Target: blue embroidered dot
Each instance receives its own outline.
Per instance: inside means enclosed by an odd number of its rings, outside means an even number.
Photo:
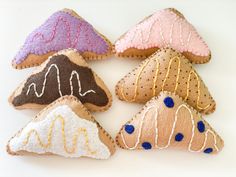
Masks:
[[[125,125],[125,130],[128,134],[132,134],[133,133],[135,129],[133,125]]]
[[[142,146],[145,150],[148,150],[152,148],[152,145],[148,142],[144,142],[143,141]]]
[[[169,108],[175,107],[174,106],[174,102],[172,98],[170,97],[166,97],[164,100],[164,104]]]
[[[183,140],[184,136],[182,133],[177,133],[175,137],[175,141],[178,141],[179,142]]]
[[[203,133],[205,130],[205,123],[204,125],[203,121],[199,121],[197,124],[197,127],[200,133]]]
[[[212,148],[208,148],[204,150],[204,153],[209,153],[213,152],[213,149]]]

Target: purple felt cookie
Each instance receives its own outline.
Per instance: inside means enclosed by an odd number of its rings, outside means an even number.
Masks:
[[[105,56],[111,52],[111,43],[103,36],[96,31],[91,24],[90,24],[83,19],[76,15],[72,15],[73,11],[71,10],[62,10],[57,12],[50,16],[48,20],[35,30],[27,37],[23,46],[17,54],[13,60],[13,64],[18,65],[24,61],[29,58],[29,54],[42,55],[46,54],[50,52],[56,52],[65,49],[71,48],[75,49],[81,53],[82,56],[84,52],[90,52],[94,55],[90,57],[92,58],[96,58],[96,56]],[[35,65],[35,62],[30,64]],[[88,55],[86,58],[90,59]]]

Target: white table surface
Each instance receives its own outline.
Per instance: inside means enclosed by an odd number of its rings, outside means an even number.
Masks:
[[[152,177],[187,176],[223,176],[231,177],[236,176],[236,70],[236,9],[236,1],[232,0],[146,0],[142,1],[134,0],[102,0],[98,1],[86,0],[82,1],[76,0],[72,1],[42,0],[38,1],[26,0],[5,1],[1,0],[0,5],[0,113],[0,177],[22,177],[73,176],[87,177],[92,176],[111,177],[122,177],[131,176],[140,177],[148,176]],[[205,118],[225,140],[225,148],[217,155],[208,155],[172,150],[132,151],[117,149],[116,153],[108,160],[101,161],[86,158],[78,159],[67,159],[56,156],[11,156],[6,153],[5,146],[9,138],[25,125],[38,111],[17,111],[8,104],[8,97],[18,84],[30,74],[33,69],[16,70],[11,67],[11,60],[14,56],[28,34],[54,12],[65,7],[72,8],[104,34],[113,42],[128,29],[146,16],[157,10],[168,7],[174,7],[180,10],[197,29],[209,46],[212,52],[212,60],[207,64],[194,66],[202,77],[217,103],[217,108],[215,112]],[[94,114],[100,124],[114,137],[122,125],[134,115],[143,105],[126,103],[118,100],[115,95],[114,88],[117,81],[141,61],[135,60],[123,60],[113,57],[103,61],[93,61],[89,62],[92,68],[102,77],[113,94],[114,104],[107,112]]]

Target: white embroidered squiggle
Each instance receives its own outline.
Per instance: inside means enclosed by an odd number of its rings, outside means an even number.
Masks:
[[[216,151],[219,151],[219,149],[217,146],[216,137],[215,133],[211,130],[209,129],[205,132],[204,136],[205,136],[204,142],[202,146],[199,150],[193,150],[191,149],[193,140],[195,133],[195,125],[193,116],[191,110],[185,104],[181,104],[177,109],[175,113],[175,116],[173,124],[170,135],[169,136],[167,144],[165,146],[161,147],[157,145],[158,143],[158,115],[157,108],[156,108],[155,113],[155,147],[158,149],[165,149],[169,147],[173,136],[177,121],[178,121],[178,112],[179,112],[181,108],[183,108],[187,109],[190,114],[190,117],[192,125],[192,133],[190,141],[188,146],[188,150],[191,152],[201,152],[205,148],[208,137],[209,132],[210,133],[213,135],[214,139],[214,144]],[[136,142],[134,146],[133,147],[129,147],[126,143],[123,133],[121,133],[121,136],[123,143],[127,149],[131,149],[131,150],[136,148],[140,142],[140,138],[142,133],[143,123],[147,113],[152,109],[155,108],[154,106],[152,106],[148,108],[147,109],[143,114],[139,127],[138,133],[138,137]]]
[[[146,108],[148,109],[144,112],[142,117],[141,120],[138,133],[138,137],[136,142],[134,146],[133,147],[129,147],[126,143],[126,142],[122,133],[121,132],[121,137],[124,144],[127,149],[131,149],[131,150],[136,148],[138,145],[139,144],[142,131],[143,123],[147,113],[153,108],[154,108],[156,107],[152,106],[148,108]],[[157,111],[156,113],[156,118],[157,116]]]
[[[54,68],[56,69],[58,86],[58,91],[61,97],[62,96],[63,96],[61,89],[60,72],[60,71],[57,65],[56,64],[52,64],[48,69],[44,77],[43,87],[42,88],[41,93],[36,90],[36,86],[37,87],[35,83],[31,83],[28,87],[28,89],[26,93],[26,95],[28,95],[31,89],[32,86],[34,91],[34,92],[37,97],[42,97],[45,91],[45,87],[47,82],[47,77],[50,72],[52,68]],[[78,81],[79,93],[80,96],[84,96],[89,93],[97,93],[93,90],[87,90],[86,92],[82,93],[82,89],[80,80],[79,75],[80,74],[76,71],[74,69],[71,73],[70,79],[70,83],[71,95],[73,95],[74,91],[72,81],[74,75],[76,75],[77,81]]]

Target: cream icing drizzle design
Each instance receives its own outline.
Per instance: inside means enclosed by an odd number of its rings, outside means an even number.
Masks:
[[[186,95],[184,99],[186,101],[189,97],[191,79],[192,75],[196,77],[197,83],[197,99],[196,106],[199,110],[203,110],[208,108],[211,104],[208,104],[204,106],[202,106],[198,103],[200,103],[201,91],[200,86],[201,88],[201,83],[199,77],[195,71],[192,68],[188,74],[187,85],[186,91]],[[148,65],[151,60],[145,60],[137,75],[134,86],[134,96],[130,99],[128,99],[124,93],[124,87],[125,83],[123,81],[123,84],[120,89],[122,97],[125,101],[132,102],[136,101],[136,98],[138,94],[139,81],[142,73],[143,71]],[[161,91],[165,91],[166,90],[165,87],[166,81],[169,75],[172,64],[174,60],[177,60],[178,64],[174,90],[169,90],[167,91],[171,91],[174,93],[178,92],[178,80],[179,82],[181,64],[181,60],[179,57],[175,56],[176,57],[171,58],[169,62],[167,71],[165,76],[161,87]],[[160,66],[160,62],[155,58],[156,65],[155,78],[154,76],[152,91],[153,91],[152,98],[154,95],[155,97],[157,93],[156,90],[156,83],[158,76]]]
[[[200,149],[196,150],[194,150],[192,149],[192,145],[193,139],[195,135],[195,125],[193,116],[191,110],[185,104],[181,104],[176,110],[173,125],[170,134],[168,138],[168,141],[166,145],[162,147],[160,146],[158,146],[158,108],[155,108],[155,106],[151,106],[146,109],[141,118],[141,119],[138,130],[138,134],[137,139],[135,145],[131,147],[127,145],[123,132],[121,132],[121,135],[122,141],[126,148],[131,150],[136,149],[139,144],[140,144],[140,140],[142,133],[143,126],[145,119],[146,116],[150,110],[155,109],[155,113],[154,117],[155,121],[155,142],[154,147],[158,149],[164,149],[170,147],[173,136],[175,130],[176,124],[178,120],[178,113],[181,109],[185,109],[189,112],[190,116],[189,118],[190,118],[192,125],[192,135],[188,145],[188,150],[191,152],[200,152],[204,150],[205,147],[206,149],[206,143],[208,138],[208,134],[209,134],[213,135],[214,139],[214,146],[217,152],[219,149],[217,146],[216,137],[215,133],[211,130],[209,129],[205,132],[204,136],[205,136],[203,145],[202,145]]]
[[[43,85],[41,92],[42,93],[37,92],[36,85],[35,83],[31,83],[28,87],[28,89],[26,95],[28,95],[31,89],[32,86],[34,91],[34,92],[37,97],[42,97],[44,93],[47,81],[47,77],[51,70],[54,68],[56,69],[57,77],[58,87],[58,91],[61,97],[62,96],[63,96],[61,89],[60,72],[60,71],[56,64],[52,64],[48,69],[45,75]],[[74,70],[71,72],[70,81],[71,94],[72,96],[74,91],[73,87],[72,80],[75,75],[76,77],[78,82],[79,90],[79,95],[81,96],[85,96],[87,94],[92,93],[96,93],[95,91],[90,89],[83,93],[82,94],[81,88],[81,84],[79,76],[79,73],[76,71]]]
[[[106,159],[110,156],[110,152],[107,146],[100,141],[99,136],[98,129],[96,123],[83,119],[79,117],[73,112],[71,108],[66,105],[62,105],[57,107],[48,114],[45,119],[39,121],[31,122],[24,128],[20,134],[16,136],[11,140],[9,144],[11,149],[16,152],[23,150],[37,153],[41,154],[49,152],[55,154],[61,155],[67,157],[77,157],[86,156],[94,158],[102,159]]]
[[[170,47],[175,49],[181,52],[190,52],[196,55],[203,56],[207,56],[211,53],[208,47],[205,43],[191,24],[187,22],[187,20],[177,15],[169,9],[165,9],[157,12],[142,22],[138,24],[129,31],[115,43],[115,48],[118,53],[121,53],[130,48],[145,49],[156,47],[161,48],[166,47]]]

